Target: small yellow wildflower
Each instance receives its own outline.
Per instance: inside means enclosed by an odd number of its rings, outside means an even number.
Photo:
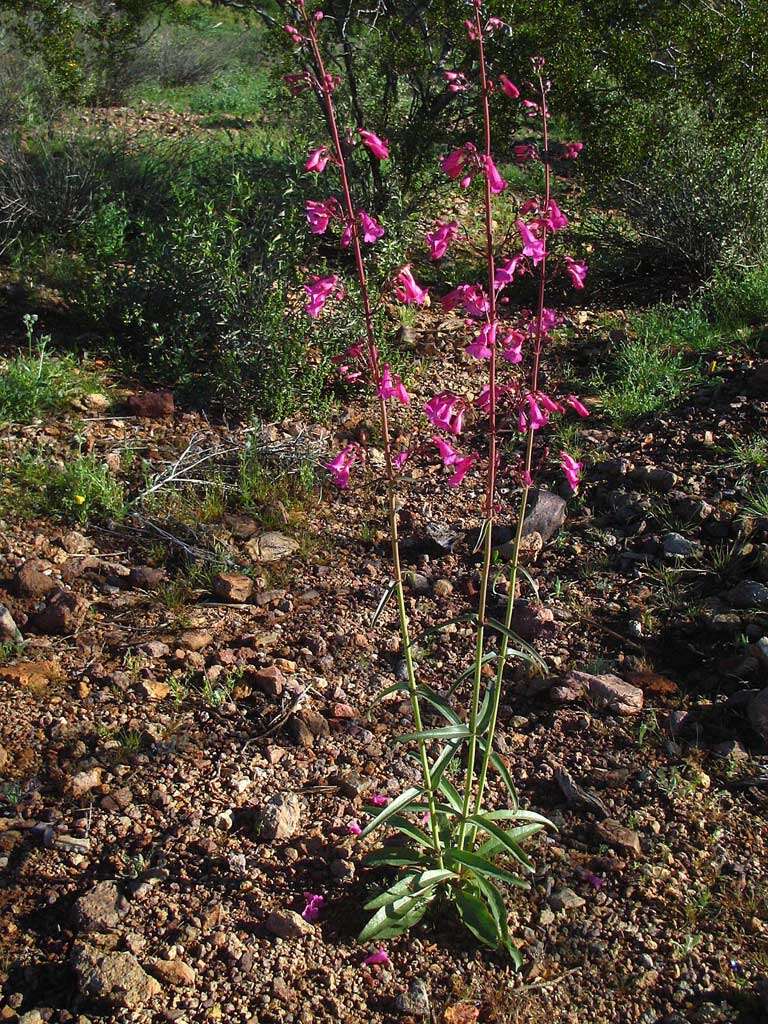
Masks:
[[[74,494],[74,500],[77,505],[83,505],[86,500],[84,495],[78,494]]]

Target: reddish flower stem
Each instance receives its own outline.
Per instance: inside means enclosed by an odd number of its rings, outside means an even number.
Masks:
[[[488,462],[486,482],[483,559],[478,603],[476,645],[472,692],[468,724],[469,732],[466,773],[462,805],[462,818],[466,819],[472,799],[478,740],[478,721],[482,684],[482,672],[485,643],[485,625],[488,595],[491,572],[497,465],[496,390],[496,344],[491,346],[488,381],[489,391]],[[484,156],[485,160],[484,195],[485,247],[488,281],[489,323],[496,323],[496,301],[492,195],[488,171],[488,166],[492,158],[489,89],[480,5],[475,3],[475,26],[477,34],[484,136]],[[459,846],[463,847],[466,824],[463,820],[460,829]]]
[[[386,400],[378,394],[381,380],[381,369],[375,337],[372,312],[356,214],[352,197],[344,150],[341,141],[333,98],[317,37],[315,22],[303,11],[303,4],[300,8],[304,16],[306,36],[310,43],[329,130],[331,134],[341,182],[345,213],[349,227],[364,315],[368,362],[372,380],[378,397],[379,414],[387,482],[387,500],[392,562],[399,622],[411,709],[416,733],[422,733],[423,725],[404,592],[399,543],[396,491],[396,473],[393,462],[388,410]],[[438,865],[443,866],[442,848],[439,831],[426,742],[419,738],[417,745],[429,810],[433,844]]]
[[[513,617],[523,528],[530,488],[529,483],[532,464],[535,431],[529,426],[526,441],[526,452],[524,468],[524,481],[520,502],[517,525],[509,572],[509,588],[504,622],[506,629],[510,630]],[[474,813],[478,813],[481,807],[491,757],[509,645],[509,637],[507,632],[501,636],[498,655],[493,703],[474,806]],[[538,385],[543,337],[543,320],[546,284],[547,242],[547,227],[545,219],[542,234],[544,245],[544,255],[540,264],[536,331],[534,347],[534,356],[531,374],[531,391],[535,393],[538,389]],[[545,86],[541,73],[538,78],[543,124],[544,171],[544,211],[548,210],[551,194],[551,171],[548,152],[548,112]]]

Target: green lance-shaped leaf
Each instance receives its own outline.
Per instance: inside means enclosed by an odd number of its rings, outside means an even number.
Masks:
[[[468,727],[463,724],[449,726],[423,730],[419,732],[409,733],[395,739],[395,743],[401,743],[420,740],[443,739],[462,739],[467,738],[470,734]]]
[[[491,838],[496,840],[509,854],[529,872],[534,870],[533,864],[521,848],[518,841],[519,837],[514,838],[511,833],[500,828],[484,814],[470,815],[467,821],[478,826],[488,833]],[[524,829],[537,827],[532,825],[522,827]]]
[[[479,854],[471,851],[453,848],[446,851],[445,857],[448,862],[454,862],[472,869],[475,873],[499,880],[518,888],[529,888],[528,883],[511,872],[493,863]]]
[[[460,718],[443,697],[427,686],[418,686],[415,691],[417,696],[428,703],[441,713],[451,724],[461,724]],[[370,717],[374,707],[387,697],[395,693],[401,692],[407,695],[411,694],[408,682],[399,681],[380,691],[375,697],[368,711],[368,717]]]
[[[465,890],[458,890],[454,896],[458,913],[463,923],[468,929],[481,943],[494,949],[498,948],[502,941],[500,930],[494,916],[490,913],[485,904],[478,896]]]
[[[450,878],[456,877],[454,871],[447,869],[431,869],[420,873],[410,872],[364,905],[364,909],[370,910],[379,908],[395,901],[405,895],[412,895],[418,892],[428,892],[435,887]]]
[[[534,666],[540,671],[546,671],[546,664],[536,651],[503,623],[490,617],[485,621],[488,627],[501,633],[515,646],[508,649],[507,654],[516,656]]]
[[[439,791],[444,795],[453,809],[457,812],[462,813],[463,808],[461,796],[457,790],[450,781],[443,777],[439,780],[438,787]]]
[[[362,863],[369,867],[380,867],[384,866],[395,867],[408,867],[425,863],[426,859],[425,855],[421,854],[407,846],[401,845],[383,846],[371,852],[364,857]]]
[[[539,590],[538,585],[526,568],[519,564],[518,563],[517,570],[518,574],[524,577],[531,587],[537,601],[540,600]]]
[[[410,802],[423,793],[423,787],[410,787],[394,799],[375,816],[364,829],[361,834],[361,838],[365,838],[386,821],[390,817],[407,806]]]
[[[392,828],[416,842],[417,844],[426,848],[431,848],[433,845],[433,840],[421,829],[400,815],[396,815],[389,819],[388,825]]]
[[[449,767],[463,743],[463,739],[456,739],[447,744],[432,764],[430,771],[430,776],[433,787],[437,787],[442,777]]]
[[[490,757],[490,762],[499,774],[508,792],[514,806],[517,808],[518,802],[517,791],[514,782],[507,766],[497,752],[492,751]],[[482,755],[485,756],[486,745],[485,741],[479,741],[479,745]]]
[[[476,670],[476,663],[474,663],[462,671],[449,688],[446,696],[451,697],[463,681],[473,676]],[[481,658],[481,667],[488,663],[497,660],[497,652],[488,652]]]

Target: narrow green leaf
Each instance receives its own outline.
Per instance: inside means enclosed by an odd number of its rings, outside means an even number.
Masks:
[[[425,896],[406,913],[392,919],[377,931],[376,938],[381,941],[399,936],[417,923],[425,914],[432,896]]]
[[[463,806],[462,799],[456,788],[446,778],[441,778],[438,785],[438,789],[446,798],[455,811],[461,813]]]
[[[432,841],[426,832],[414,825],[405,818],[398,815],[389,819],[389,826],[404,835],[412,839],[420,845],[428,848],[432,847]]]
[[[482,900],[477,896],[464,890],[459,890],[455,895],[456,906],[460,917],[464,924],[481,943],[495,949],[500,945],[501,937],[496,921],[486,908]]]
[[[537,666],[541,670],[546,670],[546,664],[538,653],[520,637],[510,629],[507,628],[505,624],[491,617],[485,621],[489,627],[503,634],[516,645],[516,648],[507,652],[514,654],[526,661]]]
[[[370,834],[390,817],[402,809],[412,800],[423,792],[422,787],[410,787],[394,799],[375,816],[371,822],[370,821],[361,834],[361,838],[365,838]]]
[[[463,739],[469,736],[469,728],[465,725],[461,724],[431,729],[427,729],[420,732],[409,733],[395,738],[395,743],[401,743],[420,740],[437,739]]]
[[[519,888],[527,888],[527,884],[516,875],[494,864],[479,854],[471,851],[453,848],[446,851],[446,859],[466,866],[481,875],[497,879]]]
[[[517,809],[518,801],[517,792],[512,777],[506,764],[496,751],[492,751],[490,757],[490,762],[500,775],[514,805]],[[486,743],[481,740],[479,746],[483,755],[485,755]]]
[[[457,713],[453,710],[443,697],[430,688],[425,686],[419,686],[417,689],[417,695],[436,709],[450,722],[458,725],[463,724]]]
[[[430,775],[433,787],[437,787],[443,775],[450,765],[452,761],[462,744],[463,740],[459,739],[447,744],[432,764],[430,771]]]
[[[408,893],[414,880],[417,876],[417,872],[409,872],[378,895],[364,904],[364,910],[375,910],[391,902]]]
[[[538,585],[526,568],[518,563],[517,569],[518,575],[522,575],[530,585],[536,600],[540,600],[539,590]]]
[[[394,867],[407,867],[424,863],[425,859],[424,855],[417,853],[408,847],[395,845],[376,849],[365,856],[362,863],[366,866],[371,867],[389,866]]]
[[[463,670],[457,678],[451,685],[448,690],[446,696],[451,697],[462,682],[473,675],[475,671],[475,662],[466,669]],[[488,663],[496,660],[497,656],[496,652],[489,652],[482,657],[481,662],[481,667]]]
[[[479,814],[469,816],[467,821],[472,824],[476,824],[500,843],[503,848],[529,872],[533,872],[534,868],[530,860],[520,847],[518,843],[510,834],[499,827],[485,815]],[[535,826],[523,826],[523,828],[531,828]]]
[[[364,905],[364,909],[376,909],[394,902],[405,895],[425,894],[446,880],[456,876],[454,870],[444,869],[430,869],[420,873],[410,872]]]
[[[507,909],[503,897],[494,884],[488,878],[478,877],[476,881],[479,889],[496,923],[502,943],[506,944],[509,940],[508,920]]]
[[[418,893],[398,898],[393,902],[379,908],[360,933],[359,942],[365,942],[380,935],[385,931],[392,935],[391,929],[402,925],[402,919],[408,915],[424,902],[422,894]]]
[[[397,582],[393,580],[389,584],[383,593],[379,601],[371,620],[371,628],[375,627],[385,607],[397,588]]]
[[[471,552],[473,554],[479,552],[484,545],[489,531],[491,527],[492,523],[490,519],[485,519],[478,534],[477,540]]]
[[[484,816],[493,821],[498,820],[508,820],[534,822],[546,827],[557,828],[548,818],[538,813],[517,808],[519,809],[500,809],[487,812],[482,812]]]

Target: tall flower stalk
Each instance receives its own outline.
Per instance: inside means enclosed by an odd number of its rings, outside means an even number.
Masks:
[[[303,0],[297,0],[295,10],[301,29],[294,28],[294,41],[308,44],[314,71],[312,83],[322,99],[328,129],[331,137],[334,161],[337,168],[342,192],[345,229],[353,251],[365,330],[367,368],[378,399],[378,409],[385,464],[387,507],[392,565],[394,579],[393,588],[396,599],[411,710],[416,733],[424,731],[414,664],[409,622],[405,600],[400,551],[397,505],[397,484],[386,391],[382,386],[384,376],[375,336],[372,305],[361,242],[359,218],[352,197],[345,148],[342,144],[334,100],[334,79],[327,71],[318,40],[317,27],[322,18],[308,14]],[[429,813],[433,844],[437,863],[442,867],[442,854],[426,740],[419,737],[417,744]],[[366,133],[372,156],[383,155],[387,147],[372,133]]]
[[[525,98],[505,74],[492,75],[486,44],[503,23],[485,13],[482,0],[472,0],[472,16],[464,25],[476,48],[482,133],[479,146],[470,140],[441,159],[442,170],[464,188],[482,179],[484,284],[458,284],[439,300],[445,310],[461,310],[472,333],[465,352],[484,364],[484,385],[472,401],[445,388],[426,402],[423,412],[432,430],[431,439],[409,451],[394,452],[390,423],[394,404],[409,405],[411,399],[402,381],[381,358],[375,336],[373,299],[366,269],[365,246],[375,245],[386,230],[373,216],[356,206],[349,166],[356,133],[341,128],[334,94],[339,82],[327,69],[318,33],[322,12],[308,13],[303,0],[291,0],[286,31],[305,57],[304,71],[288,78],[293,92],[311,88],[320,100],[330,140],[310,151],[304,169],[319,176],[330,166],[337,169],[340,195],[306,202],[309,231],[321,236],[340,228],[339,244],[353,253],[364,336],[334,358],[340,373],[349,382],[367,383],[375,392],[382,441],[393,580],[379,607],[395,597],[406,679],[385,689],[384,695],[406,690],[414,728],[399,741],[415,744],[422,779],[383,807],[377,806],[360,839],[383,827],[399,833],[399,845],[386,844],[366,857],[368,865],[398,869],[398,877],[364,906],[374,912],[360,935],[362,941],[395,935],[414,924],[443,900],[452,902],[461,921],[483,944],[506,950],[518,964],[521,959],[509,933],[503,887],[526,888],[533,867],[521,844],[550,823],[538,813],[519,809],[513,780],[494,745],[506,665],[512,655],[540,668],[543,663],[535,651],[512,631],[525,517],[532,485],[536,436],[554,415],[571,409],[584,416],[587,410],[573,394],[558,400],[540,389],[540,368],[545,345],[559,318],[544,303],[550,274],[564,272],[576,287],[582,287],[587,267],[570,256],[550,255],[550,238],[569,224],[552,196],[547,92],[542,60],[534,59],[535,98]],[[482,550],[478,607],[470,617],[476,627],[472,665],[445,694],[418,681],[405,598],[398,532],[398,479],[406,462],[433,447],[449,472],[448,485],[458,488],[467,475],[484,469],[485,489],[479,545]],[[521,119],[541,119],[543,147],[527,143],[513,147],[518,161],[540,160],[544,169],[544,195],[531,198],[516,211],[520,250],[509,256],[497,252],[493,205],[508,186],[493,161],[491,108],[494,94],[520,104]],[[504,621],[488,615],[500,474],[509,473],[521,486]],[[348,298],[337,273],[313,276],[305,285],[307,315],[318,319],[328,303]],[[538,299],[536,312],[500,316],[502,294],[524,274],[537,275]],[[408,264],[394,270],[386,287],[399,303],[423,305],[429,298]],[[326,467],[339,487],[347,487],[355,467],[366,460],[364,446],[351,441]],[[457,221],[437,222],[425,237],[432,260],[441,261],[461,232]],[[496,771],[508,794],[508,806],[485,811],[484,799],[491,767]],[[373,131],[357,127],[358,142],[378,161],[389,158],[389,144]],[[470,418],[481,424],[487,443],[484,452],[456,448]],[[523,452],[501,451],[499,422],[517,423]],[[472,83],[464,72],[444,71],[448,91],[456,95],[470,91]],[[572,488],[577,489],[581,465],[564,452],[561,465]],[[472,681],[467,708],[453,708],[450,699],[467,677]],[[445,725],[425,728],[422,706],[443,717]],[[579,142],[562,147],[561,159],[578,156]],[[485,683],[484,666],[495,660],[491,683]]]

